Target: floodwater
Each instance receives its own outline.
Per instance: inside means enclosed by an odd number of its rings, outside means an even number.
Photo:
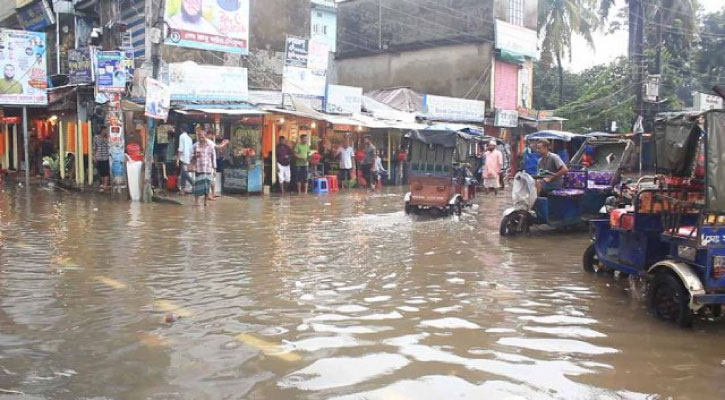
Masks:
[[[453,399],[725,399],[724,322],[699,323],[690,331],[653,320],[625,280],[586,275],[579,264],[588,241],[586,233],[534,233],[531,238],[499,239],[498,223],[509,196],[479,198],[480,208],[467,211],[462,218],[412,219],[402,214],[402,192],[395,190],[369,195],[364,192],[317,197],[225,198],[206,209],[162,204],[140,205],[94,195],[3,187],[0,200],[0,398],[61,399]],[[163,322],[169,312],[180,318],[173,323]]]

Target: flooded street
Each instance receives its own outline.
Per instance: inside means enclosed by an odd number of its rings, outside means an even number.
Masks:
[[[224,198],[206,209],[163,204],[139,205],[100,196],[5,187],[0,199],[0,390],[23,392],[26,396],[0,392],[0,398],[61,399],[445,399],[725,399],[724,321],[699,325],[685,331],[648,316],[642,301],[632,295],[627,281],[588,275],[581,270],[581,256],[589,241],[586,233],[535,233],[529,238],[502,240],[497,233],[502,211],[510,202],[509,194],[478,198],[479,208],[467,211],[462,218],[408,218],[402,211],[402,190],[369,195],[361,191],[331,196]],[[163,321],[169,312],[180,318],[171,324]]]

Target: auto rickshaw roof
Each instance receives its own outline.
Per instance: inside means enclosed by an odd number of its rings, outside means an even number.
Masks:
[[[412,140],[420,141],[420,142],[431,145],[437,145],[445,147],[456,147],[457,143],[459,139],[469,140],[473,137],[460,131],[444,130],[427,130],[412,130],[405,135]]]
[[[583,138],[586,136],[579,134],[575,133],[566,131],[552,130],[543,130],[545,131],[540,131],[530,134],[525,137],[526,140],[538,140],[542,139],[553,140],[560,140],[568,142],[575,138]]]

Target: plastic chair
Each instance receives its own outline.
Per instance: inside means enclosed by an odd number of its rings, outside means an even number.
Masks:
[[[314,178],[313,181],[313,191],[318,194],[327,193],[329,193],[329,188],[327,179],[323,178]]]
[[[326,177],[328,188],[330,192],[338,192],[339,190],[339,186],[338,179],[337,175],[327,175]]]

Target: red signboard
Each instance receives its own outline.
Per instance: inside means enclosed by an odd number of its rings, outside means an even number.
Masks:
[[[19,124],[20,122],[20,117],[5,117],[1,119],[1,122],[4,124]]]

